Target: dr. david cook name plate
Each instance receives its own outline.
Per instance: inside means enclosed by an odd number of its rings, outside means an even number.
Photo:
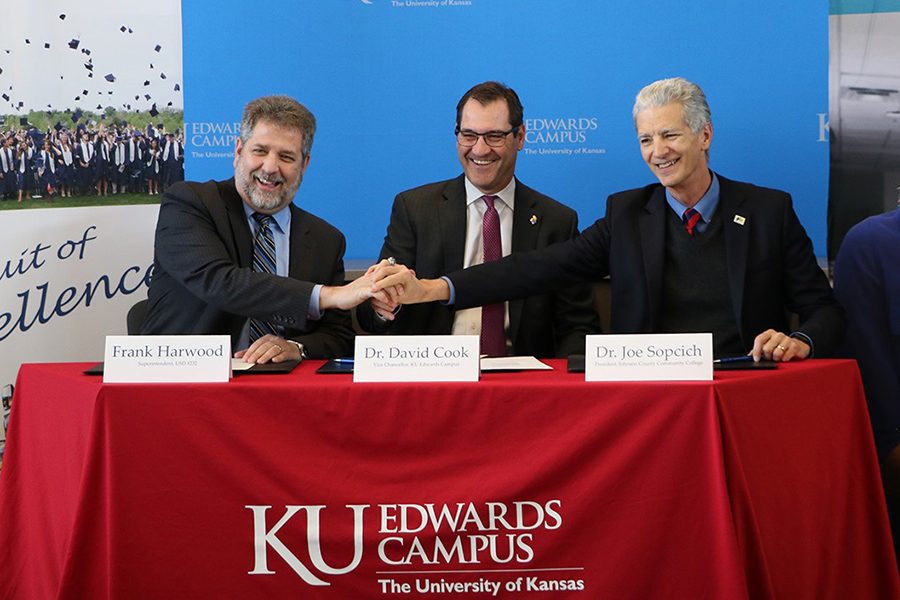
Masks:
[[[424,336],[356,336],[353,378],[354,382],[394,382],[479,381],[479,355],[480,347],[479,336],[469,335],[450,335]]]
[[[712,333],[692,333],[684,334],[586,335],[585,376],[586,381],[712,381],[713,374]]]
[[[198,382],[227,382],[231,374],[231,350],[230,337],[222,335],[186,335],[182,336],[106,336],[104,367],[104,383]]]

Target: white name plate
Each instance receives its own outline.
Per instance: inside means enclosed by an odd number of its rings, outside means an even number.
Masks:
[[[480,347],[479,336],[469,335],[444,335],[424,336],[357,336],[355,343],[353,382],[390,382],[479,381],[479,355]]]
[[[104,383],[135,383],[212,382],[227,382],[231,374],[231,345],[229,336],[219,335],[186,335],[182,336],[107,336],[104,357]]]
[[[684,381],[689,380],[712,381],[713,375],[712,333],[692,333],[686,334],[586,335],[585,374],[586,381]]]

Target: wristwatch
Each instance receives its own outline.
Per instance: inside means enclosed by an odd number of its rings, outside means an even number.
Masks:
[[[296,345],[300,353],[301,360],[308,357],[303,344],[297,341],[288,339],[286,341],[292,344]]]

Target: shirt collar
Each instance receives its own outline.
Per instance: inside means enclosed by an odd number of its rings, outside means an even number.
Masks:
[[[271,215],[281,233],[286,233],[289,231],[291,219],[290,203],[272,215]],[[253,226],[253,231],[255,231],[256,223],[252,216],[256,211],[245,202],[242,199],[242,204],[246,216]]]
[[[700,214],[703,221],[709,223],[716,212],[719,202],[720,187],[718,179],[715,173],[710,171],[712,180],[709,188],[703,196],[693,207]],[[671,209],[681,218],[685,210],[684,205],[677,201],[667,188],[665,192],[667,202]]]
[[[516,180],[514,176],[507,186],[499,192],[491,195],[496,196],[507,206],[512,210],[514,207]],[[467,207],[482,198],[485,194],[482,192],[465,177],[466,201]]]

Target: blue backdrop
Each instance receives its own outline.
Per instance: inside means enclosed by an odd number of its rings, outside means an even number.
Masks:
[[[260,95],[287,92],[315,112],[319,125],[310,166],[295,202],[339,227],[348,237],[347,259],[371,259],[380,249],[394,195],[403,189],[460,174],[453,134],[456,101],[472,84],[493,78],[516,88],[525,107],[527,143],[518,160],[517,175],[524,182],[576,208],[583,228],[603,215],[608,194],[654,181],[640,157],[630,114],[634,96],[645,83],[678,74],[698,83],[706,92],[712,108],[714,133],[710,165],[725,176],[790,191],[818,255],[825,255],[828,162],[827,123],[828,4],[813,0],[744,2],[701,0],[683,6],[645,0],[612,3],[568,0],[272,0],[264,4],[229,1],[183,3],[184,61],[187,177],[195,181],[232,175],[231,154],[243,104]]]

